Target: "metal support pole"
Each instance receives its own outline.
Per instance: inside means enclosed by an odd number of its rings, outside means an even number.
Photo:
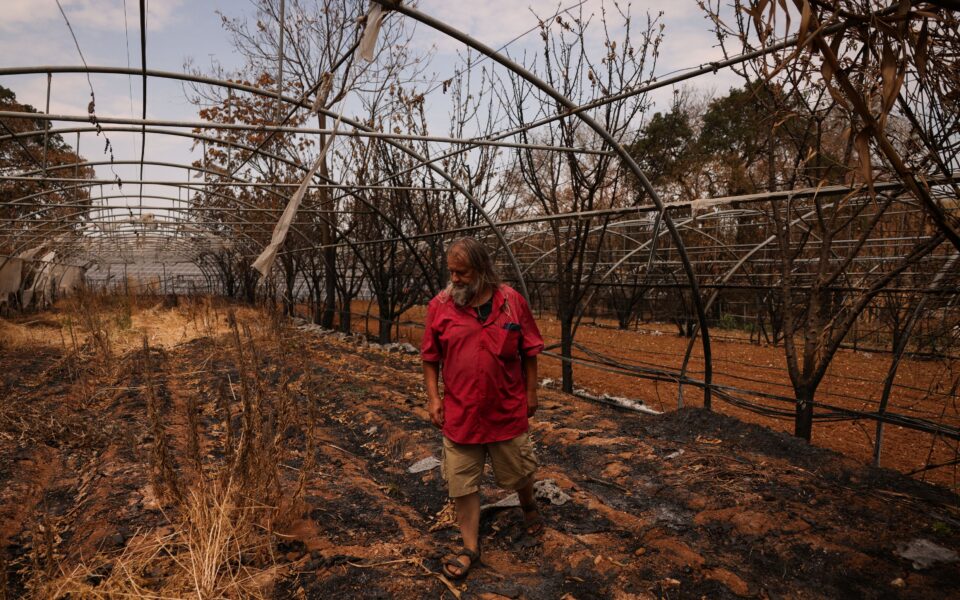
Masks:
[[[228,88],[227,93],[227,101],[228,117],[231,123],[233,122],[234,107],[233,96],[233,92],[232,88]],[[232,172],[232,154],[233,146],[228,144],[227,149],[227,162],[226,169],[228,172]]]
[[[280,10],[279,19],[278,66],[276,84],[277,88],[276,99],[277,97],[275,119],[279,120],[279,116],[282,100],[283,63],[284,49],[285,21],[285,0],[280,0],[279,6]]]
[[[49,120],[44,124],[43,157],[43,174],[46,176],[48,161],[48,141],[50,126],[50,122]],[[52,73],[48,72],[47,76],[46,99],[45,114],[50,115],[50,103],[52,80]]]

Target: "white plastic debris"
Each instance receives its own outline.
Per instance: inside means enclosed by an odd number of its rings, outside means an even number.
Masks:
[[[85,271],[82,267],[72,266],[64,266],[57,283],[57,291],[59,295],[68,295],[74,293],[82,284]]]
[[[410,473],[419,473],[431,470],[441,465],[441,463],[438,459],[432,456],[430,456],[416,462],[406,470]]]
[[[337,135],[338,129],[341,122],[342,114],[338,114],[331,133],[320,150],[314,164],[306,175],[289,201],[274,228],[270,242],[252,264],[252,268],[260,272],[263,277],[267,276],[274,263],[277,253],[284,242],[304,196],[308,189],[325,156]]]
[[[571,500],[571,497],[558,487],[555,481],[550,478],[534,482],[534,494],[535,498],[544,499],[548,500],[552,504],[558,506],[562,505]]]
[[[954,551],[936,544],[928,540],[922,538],[918,538],[906,543],[899,543],[896,554],[912,562],[913,569],[920,570],[926,569],[938,563],[952,563],[960,560],[960,556]]]
[[[482,505],[480,510],[483,512],[487,510],[505,508],[516,507],[520,506],[518,494],[514,493],[494,503]]]
[[[359,46],[359,53],[362,58],[368,62],[372,62],[374,58],[374,53],[380,29],[385,16],[382,6],[374,2],[366,16],[366,20],[364,29]]]
[[[534,498],[548,500],[553,505],[559,506],[564,504],[571,500],[571,497],[559,488],[553,479],[546,479],[534,482]],[[481,512],[492,509],[516,507],[520,506],[519,498],[517,493],[513,493],[495,503],[482,505]]]
[[[10,294],[16,293],[20,287],[22,277],[23,265],[23,260],[15,257],[0,257],[0,305],[7,303]]]
[[[293,322],[299,330],[312,333],[322,337],[327,336],[363,347],[363,349],[383,352],[407,354],[412,355],[419,354],[420,350],[415,346],[409,343],[390,343],[382,345],[378,343],[368,341],[365,335],[361,333],[349,334],[339,331],[324,328],[319,325],[311,323],[303,319],[297,318],[292,318]]]
[[[581,398],[592,401],[606,404],[625,409],[646,414],[659,415],[662,413],[646,406],[642,400],[613,396],[607,394],[603,394],[599,396],[592,394],[581,388],[574,389],[574,395]]]

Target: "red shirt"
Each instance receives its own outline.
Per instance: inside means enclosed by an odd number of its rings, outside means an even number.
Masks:
[[[479,322],[474,307],[458,307],[446,292],[442,292],[429,302],[421,350],[422,360],[429,362],[440,362],[444,386],[444,436],[456,443],[467,444],[490,443],[512,439],[528,430],[526,385],[522,370],[521,357],[533,357],[543,349],[544,344],[525,298],[509,286],[503,285],[493,293],[492,311],[484,322]]]

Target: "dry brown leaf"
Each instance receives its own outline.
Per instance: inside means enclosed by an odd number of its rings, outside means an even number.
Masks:
[[[838,56],[838,52],[846,34],[846,26],[844,25],[834,36],[830,44],[830,51],[834,59]],[[821,66],[821,73],[824,80],[828,85],[834,73],[833,63],[825,57]]]
[[[920,31],[918,35],[914,52],[914,56],[918,74],[923,79],[926,75],[926,65],[928,53],[928,19],[924,19],[922,23]]]
[[[882,115],[885,115],[889,110],[898,91],[896,84],[898,78],[897,73],[897,62],[896,55],[886,38],[883,42],[881,61],[882,101]]]
[[[849,104],[847,100],[840,91],[827,80],[823,80],[831,96],[837,103],[845,108],[849,108]]]
[[[798,47],[803,47],[806,41],[808,35],[812,14],[812,10],[808,0],[803,0],[802,5],[800,27],[799,25],[797,44]]]

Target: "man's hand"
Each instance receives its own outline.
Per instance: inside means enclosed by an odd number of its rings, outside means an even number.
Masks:
[[[423,363],[424,383],[428,398],[428,409],[431,421],[435,427],[442,428],[444,421],[444,414],[443,403],[439,391],[439,384],[440,362],[424,361]]]
[[[527,404],[527,414],[528,418],[533,416],[536,412],[538,408],[538,368],[536,356],[522,357],[522,367],[526,386]]]
[[[431,421],[435,427],[442,428],[444,421],[444,409],[442,400],[438,398],[433,398],[429,400],[429,412]]]

